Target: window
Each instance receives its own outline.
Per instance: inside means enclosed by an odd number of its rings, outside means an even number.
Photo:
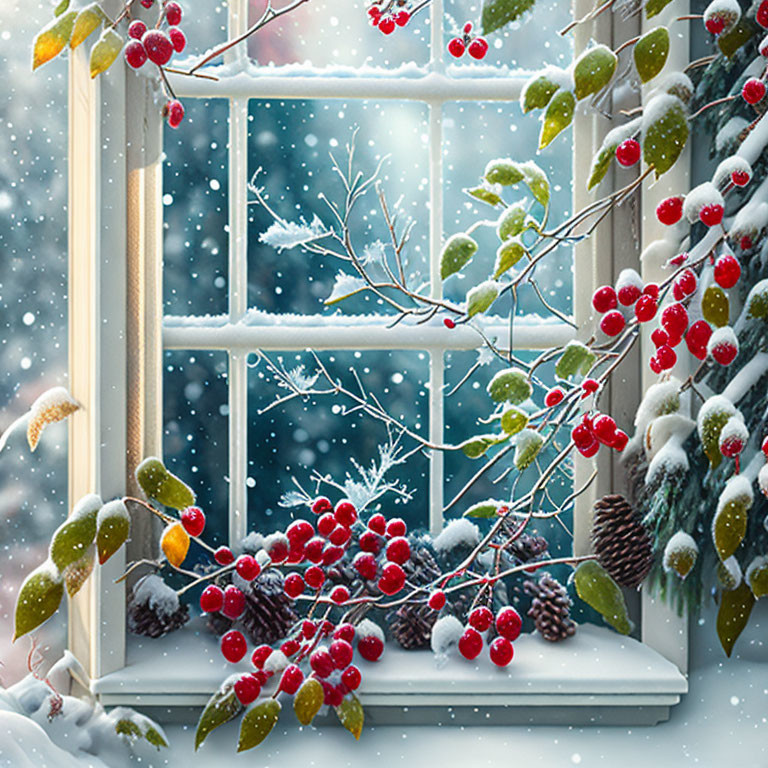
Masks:
[[[292,304],[298,274],[306,268],[298,251],[276,254],[257,241],[265,220],[249,205],[248,182],[259,165],[296,164],[295,173],[323,187],[327,165],[320,148],[345,144],[350,123],[362,124],[361,143],[375,141],[375,151],[362,150],[363,159],[394,149],[393,175],[406,192],[407,204],[418,206],[413,266],[439,291],[439,255],[443,237],[462,225],[461,187],[495,155],[533,156],[532,120],[522,120],[517,102],[526,74],[542,62],[521,54],[513,72],[493,67],[469,68],[444,62],[443,3],[435,0],[419,22],[423,41],[405,37],[390,49],[368,44],[372,30],[363,26],[359,40],[350,35],[333,3],[313,5],[316,22],[296,31],[294,16],[271,39],[267,55],[283,67],[256,69],[215,80],[174,76],[171,83],[187,104],[189,124],[203,124],[202,143],[193,147],[184,133],[163,137],[149,87],[141,78],[111,74],[99,88],[87,82],[82,57],[73,55],[70,116],[73,201],[85,194],[99,203],[100,219],[94,223],[77,204],[71,212],[71,305],[90,308],[72,315],[72,339],[88,339],[71,352],[73,394],[93,409],[72,419],[71,495],[97,488],[106,496],[132,484],[131,470],[143,456],[162,453],[183,475],[202,471],[219,482],[200,481],[216,508],[229,510],[217,533],[221,541],[238,541],[260,520],[263,474],[286,477],[291,473],[264,458],[274,443],[252,416],[267,400],[254,350],[285,357],[288,366],[310,346],[343,371],[353,360],[398,387],[404,371],[421,386],[394,396],[396,404],[424,422],[431,442],[457,441],[462,422],[461,400],[443,397],[457,383],[455,373],[477,346],[477,337],[466,328],[387,326],[380,307],[362,306],[365,317],[352,322],[337,314],[318,321],[318,300],[329,294],[336,265],[313,272],[311,290],[301,283],[299,308]],[[197,680],[162,669],[162,647],[136,642],[126,658],[122,586],[112,583],[123,567],[115,557],[80,599],[70,632],[72,646],[89,657],[94,686],[105,702],[200,703],[218,680],[208,670]],[[581,705],[606,695],[596,706],[645,706],[657,720],[682,691],[679,673],[635,642],[632,660],[654,674],[621,676],[619,657],[607,673],[589,662],[566,682],[557,670],[534,669],[509,690],[487,680],[489,702]],[[414,657],[403,663],[400,689],[383,678],[373,682],[372,701],[400,706],[414,699],[407,680],[422,677],[425,702],[470,704],[485,696],[470,675],[453,691],[443,678],[412,668]],[[594,256],[605,242],[579,247],[574,291],[570,291],[570,257],[564,257],[545,289],[566,298],[561,309],[582,324],[590,314],[583,301],[601,272],[611,273],[620,262]],[[425,462],[422,481],[429,508],[412,511],[434,530],[441,527],[444,507],[464,479],[449,461],[436,451]],[[577,189],[594,146],[592,119],[578,119],[572,148],[562,139],[557,153],[545,156],[561,208],[571,208],[570,190],[563,177],[573,154]],[[514,345],[522,354],[564,342],[575,334],[568,322],[541,325],[535,320],[536,298],[522,298]],[[211,11],[223,40],[225,12],[230,36],[246,29],[248,2],[234,0]],[[323,35],[319,65],[344,63],[346,68],[318,69],[299,65],[309,33]],[[554,29],[567,21],[563,3],[544,3],[536,12]],[[577,547],[583,547],[589,512],[577,509],[574,530]],[[194,416],[194,429],[176,430],[173,415],[183,409]],[[290,417],[267,428],[281,437],[287,429],[306,429]],[[621,252],[619,220],[609,234],[608,253]],[[228,58],[227,67],[235,73],[248,66],[241,52]],[[265,180],[274,196],[288,184],[274,173]],[[151,532],[140,524],[133,529],[134,548]],[[586,630],[583,642],[601,644],[605,635]],[[204,390],[209,401],[203,409],[193,405]],[[300,150],[311,156],[304,166],[295,158]],[[360,67],[371,64],[386,67],[372,72]],[[277,200],[289,210],[296,200]],[[163,211],[169,225],[163,241]],[[297,463],[312,463],[298,451]]]

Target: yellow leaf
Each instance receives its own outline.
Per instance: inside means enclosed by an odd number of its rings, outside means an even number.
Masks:
[[[33,48],[33,70],[53,59],[64,49],[70,40],[75,20],[78,15],[78,11],[70,11],[55,18],[39,32],[34,41]]]
[[[122,38],[112,27],[104,30],[101,36],[97,42],[92,48],[90,58],[90,73],[92,79],[107,70],[114,62],[122,50],[124,42]]]
[[[69,43],[71,49],[74,49],[87,39],[106,18],[101,8],[98,3],[92,3],[81,11],[77,16]]]
[[[190,544],[190,538],[181,523],[174,523],[165,528],[161,538],[161,549],[171,565],[175,567],[180,567],[186,557]]]
[[[30,449],[34,452],[36,448],[43,430],[48,424],[59,422],[79,409],[78,403],[74,400],[66,389],[62,387],[56,387],[47,391],[35,400],[30,410],[30,416],[27,428],[27,438]]]

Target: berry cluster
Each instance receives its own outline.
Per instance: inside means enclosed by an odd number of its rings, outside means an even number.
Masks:
[[[149,29],[142,20],[136,19],[131,22],[128,28],[128,35],[131,39],[124,50],[125,61],[134,69],[140,69],[148,60],[160,68],[168,64],[174,54],[182,52],[186,45],[186,38],[179,26],[182,19],[182,8],[177,2],[169,1],[162,6],[160,19],[157,27]],[[180,101],[172,97],[164,106],[163,113],[171,127],[177,128],[184,119],[184,108]],[[140,0],[143,6],[148,9],[154,4],[154,0]]]
[[[482,36],[472,36],[473,24],[470,22],[466,22],[463,28],[461,37],[456,37],[450,40],[447,47],[448,52],[455,58],[461,58],[466,51],[473,59],[481,60],[486,56],[489,47],[487,41]]]
[[[621,272],[615,287],[606,284],[596,290],[592,298],[593,308],[602,315],[599,328],[608,336],[616,336],[622,332],[626,325],[625,313],[632,307],[637,320],[642,323],[650,321],[657,312],[659,289],[655,283],[644,284],[643,280],[635,270],[627,269]],[[625,310],[619,309],[620,304]]]
[[[389,35],[394,31],[396,27],[403,27],[407,25],[411,18],[411,13],[403,8],[395,8],[391,2],[389,3],[376,3],[369,8],[368,12],[372,25],[378,28],[380,32],[385,35]]]
[[[664,200],[657,206],[656,215],[661,224],[671,226],[679,222],[683,215],[685,198],[681,196],[674,196]],[[698,211],[698,218],[705,226],[710,227],[721,224],[724,214],[724,206],[718,202],[701,205]],[[749,182],[750,176],[741,170],[735,170],[731,176],[731,180],[734,185],[743,186]]]
[[[580,423],[572,429],[571,436],[575,446],[582,456],[589,458],[593,457],[598,451],[601,444],[620,452],[624,450],[628,442],[628,435],[622,430],[618,429],[615,420],[607,414],[597,413],[592,415],[585,413]]]
[[[459,653],[467,660],[473,660],[479,656],[486,642],[489,646],[489,656],[492,663],[499,667],[505,667],[511,662],[514,654],[513,642],[518,638],[521,632],[522,622],[520,615],[513,607],[507,606],[500,609],[495,616],[488,606],[477,606],[469,614],[467,624],[458,642]],[[492,626],[495,630],[496,637],[490,641]]]

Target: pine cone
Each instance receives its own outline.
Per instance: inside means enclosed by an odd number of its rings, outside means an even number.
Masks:
[[[536,559],[548,550],[548,543],[545,537],[523,533],[508,546],[506,551],[517,560],[521,565]]]
[[[572,603],[564,586],[547,573],[543,573],[538,581],[526,580],[523,584],[525,592],[533,597],[532,603],[527,615],[533,618],[536,629],[545,640],[552,642],[560,641],[575,634],[576,625],[570,617],[570,608]]]
[[[159,576],[153,574],[138,581],[132,590],[127,609],[128,629],[135,634],[157,638],[182,627],[189,619],[189,605],[180,604],[174,590],[167,586]]]
[[[653,559],[651,538],[635,511],[622,495],[614,494],[604,497],[596,502],[592,538],[594,550],[599,562],[619,585],[632,588],[638,588],[651,568]]]
[[[388,616],[389,628],[392,635],[401,646],[407,650],[423,648],[430,646],[432,628],[438,617],[438,612],[434,611],[426,603],[407,603],[399,608],[395,613]]]

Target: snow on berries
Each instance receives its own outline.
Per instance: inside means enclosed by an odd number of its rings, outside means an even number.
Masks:
[[[711,336],[707,345],[707,353],[720,365],[727,366],[731,364],[738,354],[739,348],[739,344],[736,335],[731,327],[725,326],[714,331]]]
[[[706,29],[709,33],[718,36],[728,32],[737,24],[741,17],[741,9],[737,0],[713,0],[706,8],[703,15],[703,22]]]
[[[724,198],[713,182],[704,182],[693,189],[686,195],[683,207],[684,214],[691,224],[700,221],[708,227],[715,226],[721,223],[724,212]]]
[[[484,37],[472,35],[473,25],[470,21],[464,24],[461,36],[454,37],[449,42],[447,48],[449,54],[455,58],[461,58],[466,51],[473,59],[482,60],[486,56],[489,46]]]
[[[616,282],[616,290],[618,302],[625,307],[633,306],[643,293],[644,283],[641,277],[635,270],[630,268],[622,270]]]
[[[380,31],[383,35],[389,35],[393,33],[397,27],[405,27],[411,19],[411,13],[407,10],[403,8],[392,8],[385,2],[380,3],[374,3],[368,10],[368,14],[370,19],[370,23]]]

